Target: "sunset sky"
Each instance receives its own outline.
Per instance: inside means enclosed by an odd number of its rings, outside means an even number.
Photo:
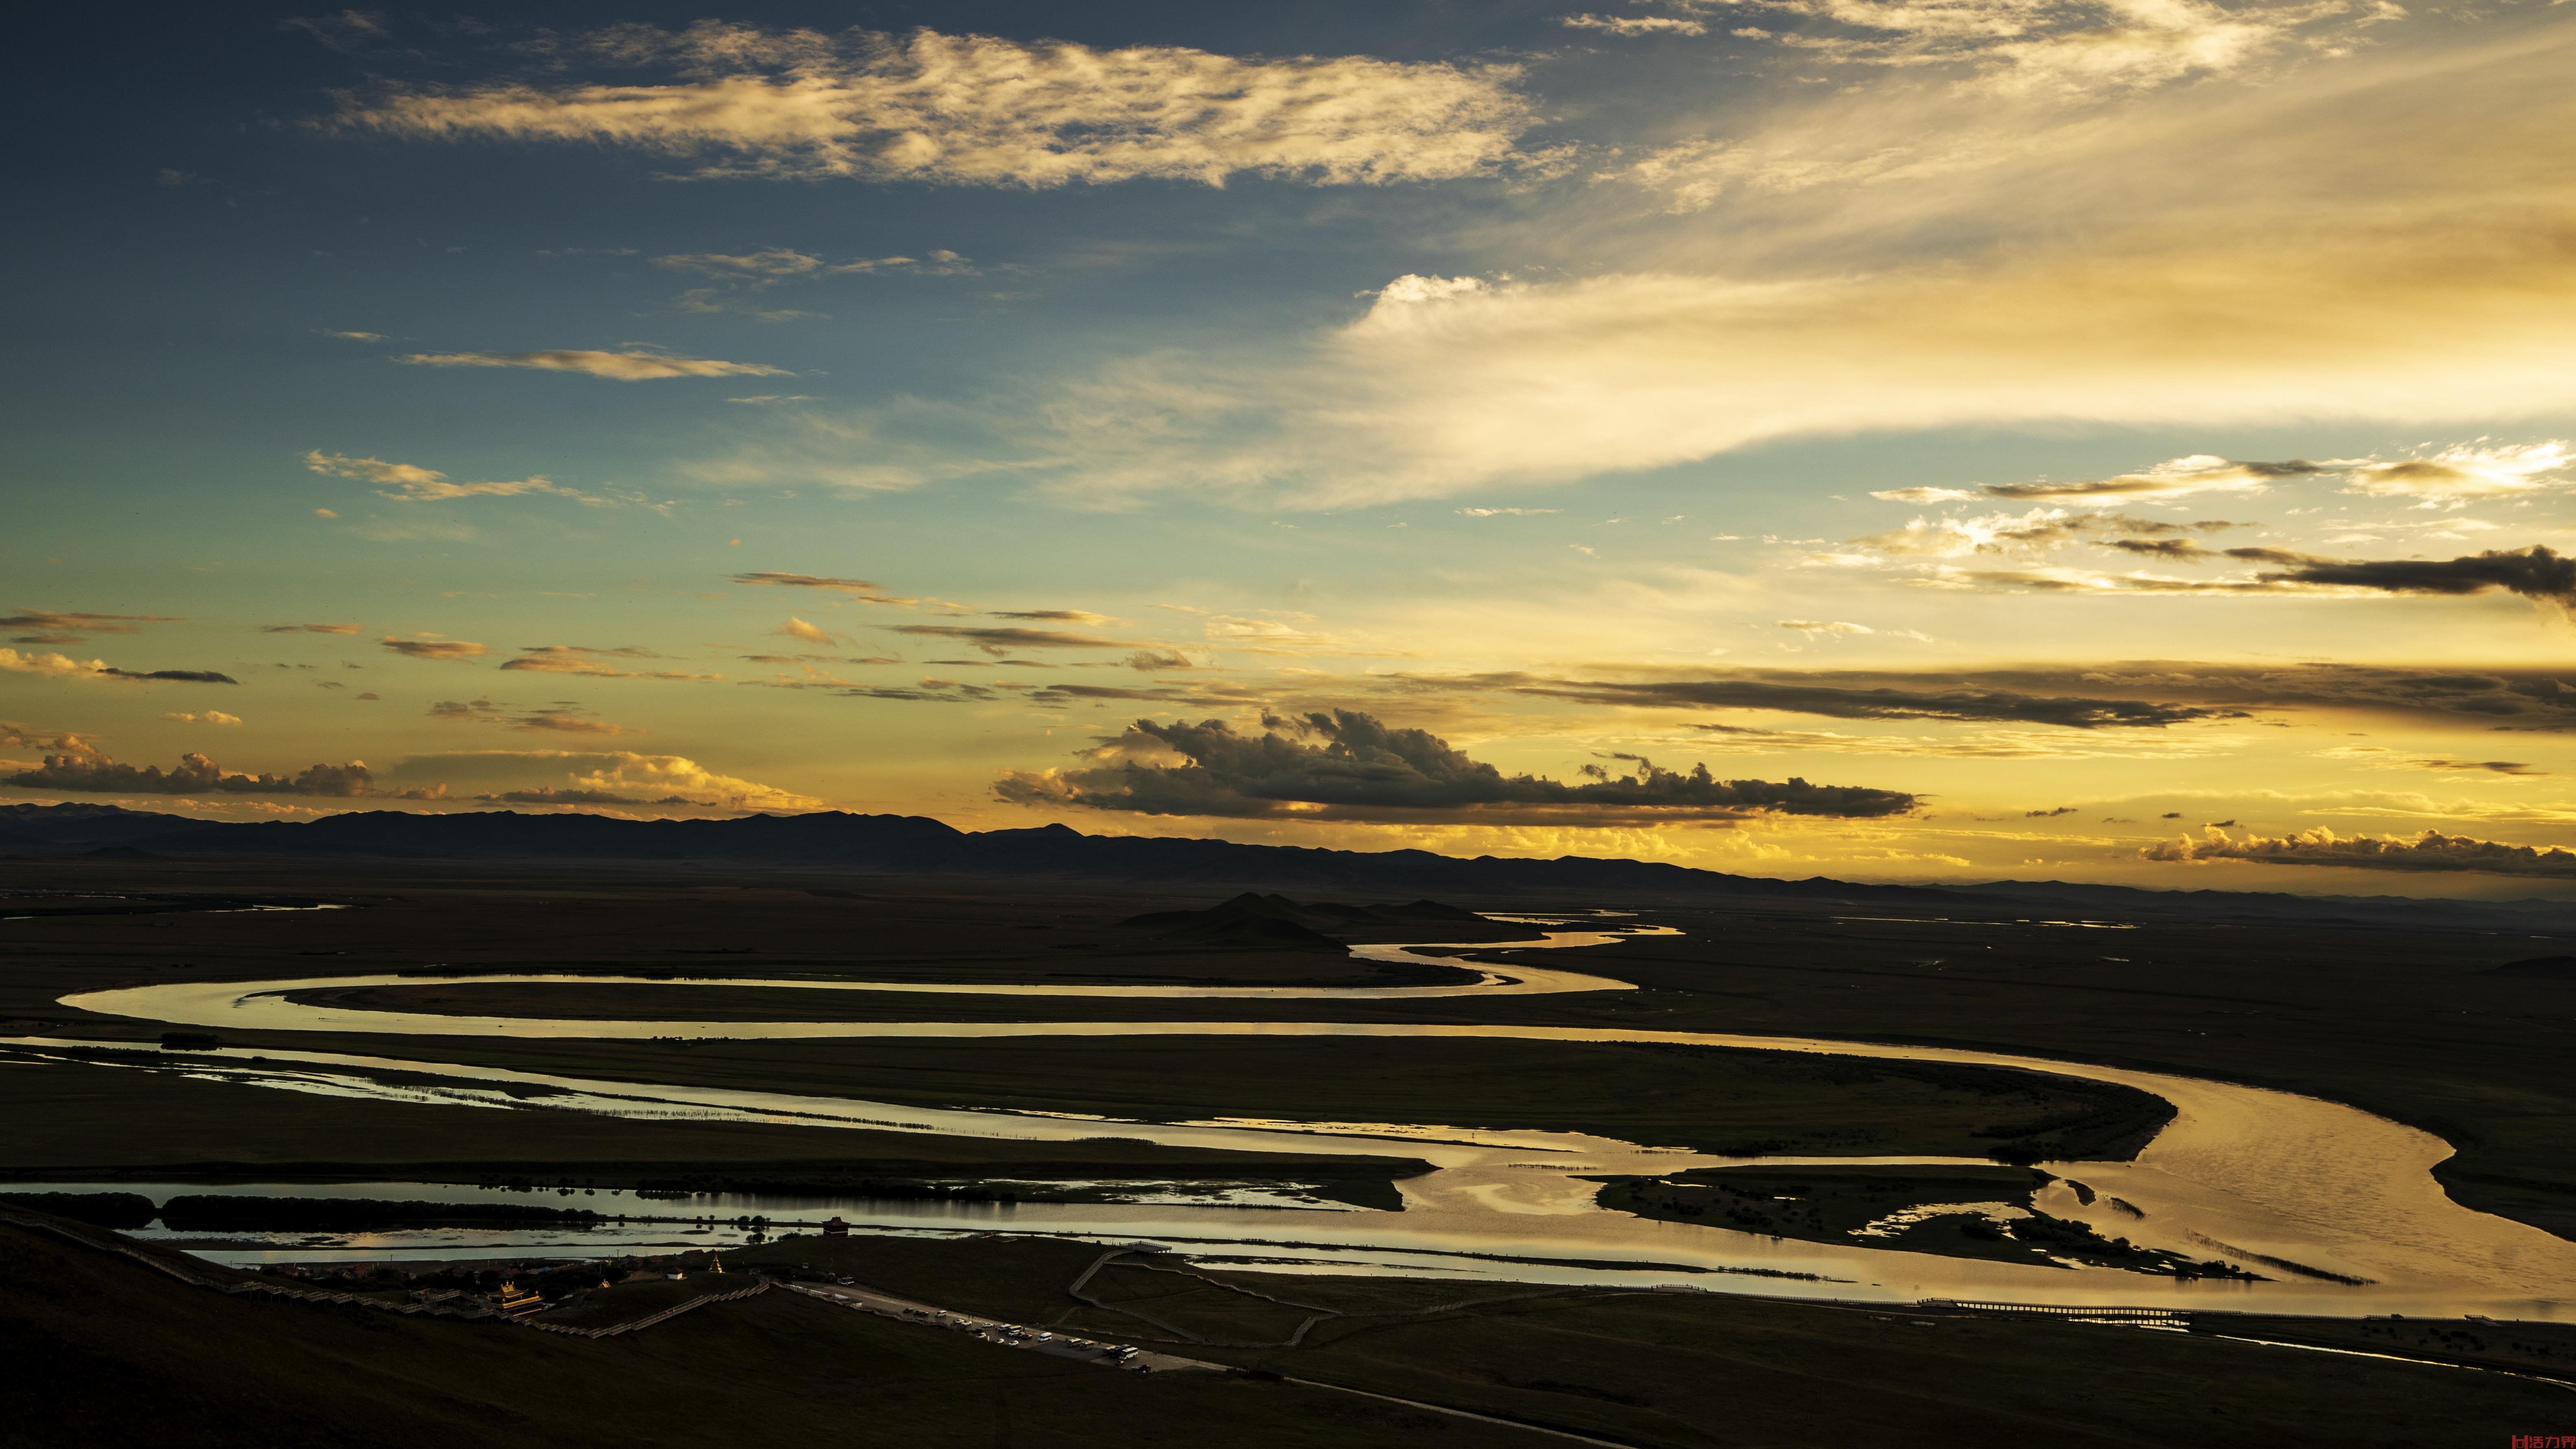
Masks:
[[[1362,4],[523,6],[492,15],[211,6],[44,16],[18,67],[0,578],[0,801],[90,801],[232,819],[494,808],[704,816],[821,809],[1375,849],[1636,856],[1760,875],[2549,896],[2575,886],[2576,642],[2576,4],[2404,8],[2387,0],[1604,0]]]

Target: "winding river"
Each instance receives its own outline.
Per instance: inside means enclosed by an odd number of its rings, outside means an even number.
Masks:
[[[294,999],[335,989],[550,982],[1114,998],[1397,1000],[1634,989],[1612,978],[1512,965],[1482,967],[1475,982],[1409,987],[1224,987],[932,984],[564,975],[374,976],[154,985],[65,996],[66,1007],[187,1027],[469,1037],[742,1038],[1224,1035],[1484,1038],[1705,1045],[2008,1068],[2131,1086],[2171,1102],[2177,1115],[2134,1161],[2041,1164],[2094,1190],[2089,1204],[2062,1180],[2042,1190],[2037,1207],[2119,1238],[2197,1258],[2226,1257],[2266,1275],[2257,1283],[1959,1259],[1853,1244],[1810,1243],[1697,1224],[1651,1221],[1596,1207],[1597,1177],[1730,1165],[1983,1161],[1929,1158],[1730,1158],[1578,1134],[1415,1125],[1215,1121],[1161,1124],[1037,1112],[969,1111],[787,1094],[588,1079],[431,1061],[261,1048],[190,1054],[211,1064],[255,1056],[296,1068],[307,1089],[366,1093],[369,1072],[470,1082],[497,1106],[518,1100],[491,1089],[538,1089],[541,1105],[640,1117],[690,1117],[1058,1141],[1110,1135],[1186,1147],[1420,1157],[1436,1170],[1402,1183],[1402,1212],[1127,1204],[1025,1204],[969,1225],[888,1204],[873,1226],[956,1227],[1163,1242],[1196,1254],[1385,1272],[1449,1271],[1544,1281],[1674,1285],[1770,1296],[1882,1301],[1946,1298],[2073,1306],[2124,1305],[2356,1316],[2393,1313],[2576,1321],[2576,1242],[2453,1203],[2429,1173],[2451,1150],[2434,1136],[2329,1100],[2190,1077],[1978,1051],[1721,1033],[1511,1025],[1311,1022],[743,1022],[535,1019],[362,1010]],[[1354,947],[1361,959],[1455,967],[1468,963],[1419,951],[1591,947],[1666,927],[1547,932],[1534,941]],[[17,1037],[7,1044],[37,1050],[95,1044]]]

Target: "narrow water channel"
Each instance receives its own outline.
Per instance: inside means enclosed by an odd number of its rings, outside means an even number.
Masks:
[[[442,1062],[269,1049],[190,1053],[213,1070],[301,1090],[438,1099],[439,1089],[380,1087],[375,1072],[457,1083],[449,1098],[477,1105],[1052,1140],[1111,1135],[1188,1147],[1418,1157],[1436,1170],[1405,1182],[1402,1212],[1158,1203],[1017,1205],[978,1214],[977,1229],[1165,1242],[1191,1251],[1333,1265],[1345,1271],[1454,1271],[1550,1281],[1658,1282],[1772,1296],[1903,1302],[1929,1297],[2076,1305],[2118,1304],[2357,1316],[2388,1313],[2576,1321],[2576,1243],[2453,1203],[2429,1173],[2451,1150],[2436,1137],[2338,1102],[2197,1078],[1978,1051],[1741,1034],[1482,1024],[1283,1022],[742,1022],[531,1019],[358,1010],[291,999],[338,988],[552,982],[1045,996],[1377,1000],[1634,989],[1610,978],[1510,965],[1475,965],[1419,952],[1597,946],[1637,931],[1550,931],[1537,941],[1355,947],[1363,959],[1476,968],[1480,980],[1429,986],[1358,988],[998,985],[538,976],[373,976],[147,986],[63,997],[66,1007],[188,1027],[476,1037],[735,1038],[1253,1035],[1667,1043],[2002,1067],[2130,1086],[2172,1102],[2176,1117],[2133,1162],[2044,1163],[2043,1169],[2096,1190],[2089,1205],[2061,1181],[2042,1192],[2039,1208],[2144,1246],[2255,1265],[2265,1281],[2180,1280],[2113,1269],[1978,1261],[1641,1219],[1595,1206],[1596,1178],[1739,1164],[1918,1163],[1956,1158],[1729,1158],[1569,1133],[1475,1130],[1429,1124],[1153,1123],[1029,1112],[970,1111],[774,1093],[573,1078]],[[943,1203],[856,1208],[852,1222],[888,1228],[962,1226]],[[81,1043],[20,1037],[9,1044],[42,1051]]]

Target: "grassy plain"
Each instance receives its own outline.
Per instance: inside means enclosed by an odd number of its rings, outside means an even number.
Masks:
[[[243,1449],[314,1445],[454,1446],[807,1446],[854,1442],[962,1446],[1200,1445],[1215,1440],[1257,1449],[1543,1442],[1494,1425],[1460,1433],[1449,1421],[1323,1390],[1205,1375],[1132,1375],[914,1328],[780,1292],[698,1310],[642,1333],[592,1341],[501,1326],[406,1319],[374,1310],[235,1299],[172,1282],[104,1256],[0,1227],[0,1350],[20,1387],[0,1423],[0,1446]]]
[[[0,1351],[25,1385],[0,1423],[0,1444],[138,1446],[681,1444],[792,1445],[853,1440],[948,1445],[1239,1444],[1244,1446],[1518,1444],[1520,1433],[1303,1385],[1304,1379],[1660,1449],[1882,1441],[1948,1446],[2480,1446],[2564,1420],[2565,1389],[2520,1379],[2172,1334],[1723,1297],[1269,1273],[1120,1270],[1096,1297],[1135,1306],[1199,1339],[1264,1338],[1323,1313],[1302,1347],[1225,1349],[1085,1305],[1068,1290],[1103,1254],[1099,1245],[1040,1239],[796,1238],[726,1254],[730,1270],[807,1266],[950,1308],[1144,1344],[1284,1375],[1278,1384],[1200,1375],[1129,1376],[776,1294],[706,1307],[644,1332],[602,1341],[208,1293],[56,1240],[0,1226]],[[2559,1325],[2412,1324],[2435,1344],[2474,1337],[2576,1355],[2576,1332]],[[2367,1329],[2220,1317],[2202,1326],[2255,1338]]]
[[[2567,951],[2566,942],[2466,931],[2166,922],[2108,930],[1871,909],[1646,909],[1638,919],[1686,933],[1537,958],[1638,983],[1644,990],[1589,995],[1367,1003],[1227,1003],[1225,1019],[1489,1021],[1768,1033],[1960,1046],[2207,1075],[2326,1095],[2435,1131],[2461,1149],[2441,1176],[2468,1204],[2576,1235],[2576,1082],[2554,1068],[2576,1041],[2576,981],[2493,974],[2503,961]],[[1359,980],[1329,955],[1167,950],[1115,925],[1130,914],[1211,903],[1220,893],[1120,892],[700,873],[678,868],[513,870],[441,863],[337,866],[319,881],[290,867],[130,862],[29,863],[22,887],[317,892],[365,909],[297,914],[87,916],[10,922],[0,937],[0,1022],[21,1031],[143,1040],[158,1029],[57,1007],[64,992],[149,981],[464,969],[760,975],[806,973],[949,980]],[[841,1093],[854,1081],[938,1073],[941,1094],[1112,1111],[1258,1114],[1293,1096],[1313,1116],[1457,1122],[1456,1074],[1427,1070],[1405,1088],[1333,1087],[1286,1057],[1251,1059],[1202,1096],[1119,1073],[1118,1053],[1028,1055],[1026,1042],[945,1044],[871,1077],[880,1041],[806,1057],[782,1044],[703,1046],[652,1057],[641,1044],[549,1044],[545,1059],[602,1075],[698,1072],[743,1084]],[[1771,1130],[1674,1111],[1631,1089],[1679,1088],[1692,1073],[1629,1071],[1619,1092],[1531,1093],[1562,1124],[1654,1141],[1706,1127],[1763,1139],[1814,1141],[1816,1118]],[[869,995],[835,1004],[888,1019],[1208,1019],[1206,1004]],[[1881,1101],[1845,1101],[1840,1130],[1874,1131]],[[404,1039],[344,1037],[330,1044],[396,1056],[418,1049]],[[1461,899],[1456,904],[1500,911],[1621,904]],[[531,1044],[440,1042],[502,1062]],[[304,1034],[273,1034],[272,1045],[316,1045]]]
[[[2028,1169],[1936,1165],[1916,1167],[1756,1167],[1695,1169],[1658,1178],[1608,1178],[1599,1200],[1605,1207],[1661,1220],[1700,1223],[1807,1241],[1850,1245],[1856,1242],[1946,1256],[2041,1265],[2068,1261],[2187,1276],[2247,1276],[2242,1267],[2129,1245],[2125,1239],[2038,1211],[2032,1197],[2051,1178]],[[2021,1212],[1917,1214],[1908,1210],[1979,1205]]]
[[[854,1170],[948,1178],[985,1176],[1219,1179],[1396,1177],[1422,1170],[1408,1158],[1320,1157],[1159,1148],[1139,1142],[1046,1143],[848,1129],[617,1119],[565,1112],[492,1110],[315,1095],[131,1069],[53,1063],[26,1065],[0,1063],[0,1175],[65,1180],[210,1176],[475,1181],[495,1177],[608,1186],[693,1174],[825,1179]]]
[[[1647,989],[1610,996],[1549,998],[1548,1019],[1958,1046],[2185,1073],[2298,1091],[2346,1102],[2438,1134],[2459,1149],[2436,1173],[2458,1201],[2576,1238],[2576,1078],[2557,1068],[2576,1047],[2576,981],[2497,974],[2493,967],[2518,959],[2566,952],[2566,941],[2485,932],[2146,922],[2133,929],[2092,929],[2025,922],[1868,918],[1810,913],[1654,910],[1645,917],[1687,934],[1549,955],[1547,963],[1613,974]],[[1529,998],[1493,998],[1488,1009],[1496,1019],[1537,1019]]]
[[[1521,1286],[1217,1272],[1212,1280],[1347,1316],[1324,1321],[1298,1350],[1175,1344],[1139,1322],[1104,1330],[1066,1289],[1101,1253],[1095,1245],[1043,1240],[796,1239],[728,1257],[731,1269],[806,1263],[943,1306],[1158,1345],[1201,1358],[1661,1449],[1883,1442],[1948,1446],[2482,1446],[2564,1420],[2565,1389],[2526,1380],[2180,1335],[1676,1294],[1532,1291]],[[1248,1447],[1539,1443],[1539,1437],[1301,1385],[1186,1374],[1137,1377],[776,1294],[706,1307],[644,1332],[601,1341],[217,1294],[181,1286],[110,1257],[0,1227],[0,1351],[36,1393],[15,1395],[0,1444],[136,1446],[683,1444],[788,1445],[856,1441],[939,1445],[1239,1444]],[[1298,1318],[1213,1291],[1152,1293],[1149,1311],[1209,1339]],[[2422,1324],[2433,1334],[2576,1344],[2564,1327]],[[2277,1338],[2314,1325],[2224,1319],[2222,1331]]]

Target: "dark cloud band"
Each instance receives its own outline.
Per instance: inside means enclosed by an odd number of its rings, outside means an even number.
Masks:
[[[996,786],[1004,800],[1161,815],[1364,820],[1545,819],[1568,825],[1633,820],[1727,820],[1774,814],[1874,818],[1907,813],[1918,803],[1912,794],[1872,788],[1713,778],[1703,764],[1683,773],[1631,755],[1635,773],[1620,777],[1591,766],[1592,779],[1576,785],[1532,775],[1506,775],[1423,730],[1392,728],[1369,714],[1335,709],[1294,718],[1268,717],[1262,735],[1239,734],[1220,720],[1165,724],[1143,719],[1091,757],[1090,766],[1069,771],[1013,772]]]

